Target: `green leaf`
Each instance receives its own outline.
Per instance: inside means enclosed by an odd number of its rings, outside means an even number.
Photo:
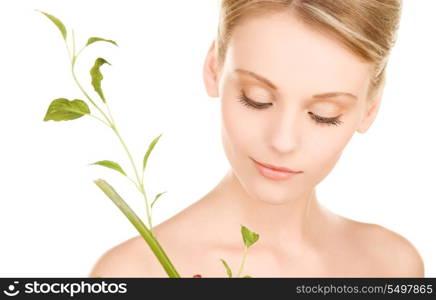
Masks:
[[[243,278],[252,278],[252,277],[248,275],[244,275],[246,276],[243,276]]]
[[[96,59],[94,66],[90,69],[90,74],[92,78],[92,84],[95,90],[99,95],[104,103],[106,103],[106,100],[103,94],[103,92],[101,88],[101,81],[103,78],[103,76],[100,71],[100,67],[105,63],[111,65],[109,62],[104,59],[100,57]]]
[[[119,164],[113,161],[107,160],[101,160],[103,161],[98,161],[94,163],[88,164],[91,165],[100,165],[109,168],[113,169],[121,173],[126,176],[128,176],[127,175]]]
[[[151,208],[152,208],[157,199],[163,194],[167,192],[166,191],[161,193],[160,193],[155,196],[155,198],[151,204]]]
[[[226,270],[226,272],[229,278],[232,278],[232,272],[229,266],[225,260],[224,259],[220,259],[224,265]]]
[[[59,98],[54,100],[53,100],[48,109],[44,118],[44,121],[52,120],[55,121],[63,121],[76,119],[90,113],[88,105],[82,100],[77,99],[70,101],[65,98]]]
[[[66,39],[67,33],[66,29],[64,25],[59,19],[54,16],[42,11],[35,9],[37,11],[45,15],[46,16],[57,26],[61,33],[64,39],[65,41]]]
[[[144,169],[145,170],[148,158],[151,152],[162,135],[161,133],[160,135],[153,140],[150,144],[146,153],[143,160],[143,171],[144,173]]]
[[[259,238],[259,234],[256,233],[251,231],[246,227],[242,225],[241,226],[241,232],[243,237],[244,243],[247,247],[249,247],[255,243]]]
[[[92,37],[90,38],[89,38],[86,45],[84,46],[87,46],[95,42],[99,41],[103,41],[111,43],[117,46],[118,46],[116,42],[115,41],[102,38],[98,37]]]

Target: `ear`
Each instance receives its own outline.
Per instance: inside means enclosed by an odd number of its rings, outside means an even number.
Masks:
[[[219,97],[218,87],[219,85],[219,81],[217,61],[216,54],[216,42],[214,39],[208,51],[204,64],[203,71],[203,78],[207,93],[211,97]]]
[[[367,131],[374,121],[377,114],[379,110],[383,93],[384,89],[384,86],[379,89],[379,90],[376,94],[373,99],[370,99],[365,110],[364,115],[356,131],[360,133],[364,133]]]

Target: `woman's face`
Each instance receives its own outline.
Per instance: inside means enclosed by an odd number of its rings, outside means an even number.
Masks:
[[[372,121],[379,105],[369,109],[365,98],[370,78],[370,65],[361,61],[334,39],[306,27],[289,14],[278,14],[271,16],[247,19],[236,28],[229,43],[224,65],[218,74],[213,75],[213,68],[207,68],[216,61],[210,50],[205,66],[205,80],[209,95],[221,97],[222,121],[222,139],[225,152],[235,175],[250,196],[272,204],[279,204],[296,199],[310,192],[331,170],[338,160],[343,150],[356,130],[364,132]],[[284,180],[274,180],[261,175],[252,159],[267,164],[303,172]]]

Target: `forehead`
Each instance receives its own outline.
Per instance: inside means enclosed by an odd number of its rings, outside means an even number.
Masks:
[[[233,77],[242,75],[232,72],[238,68],[247,69],[266,77],[276,85],[281,93],[299,93],[304,97],[307,93],[328,92],[333,91],[350,92],[358,95],[359,97],[365,93],[370,74],[370,65],[354,55],[337,40],[332,37],[306,26],[288,12],[260,17],[248,18],[235,27],[227,50],[226,63]]]

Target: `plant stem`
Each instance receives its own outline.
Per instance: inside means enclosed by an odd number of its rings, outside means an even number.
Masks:
[[[143,237],[167,273],[170,278],[180,278],[180,276],[161,246],[158,241],[151,233],[151,232],[144,224],[141,220],[121,197],[107,182],[101,179],[99,179],[94,181],[97,186],[115,203],[124,214],[140,233]]]
[[[74,50],[72,55],[71,62],[71,69],[73,77],[75,81],[79,88],[82,92],[88,99],[100,112],[106,119],[108,123],[94,115],[90,114],[91,117],[93,117],[102,122],[107,126],[113,129],[119,138],[129,157],[133,165],[136,174],[136,168],[133,162],[133,160],[124,142],[115,127],[115,123],[114,122],[107,103],[105,103],[110,115],[111,120],[107,117],[105,113],[100,109],[86,92],[81,85],[76,76],[74,69],[77,58],[81,52],[85,47],[82,47],[80,51],[76,54]],[[137,189],[141,192],[139,185],[135,182],[129,177],[128,177],[134,184]],[[75,42],[74,31],[72,31],[73,43],[73,50],[75,48]],[[70,53],[70,50],[67,44],[66,44],[68,52]],[[138,180],[138,176],[136,175],[136,176]]]
[[[248,251],[248,247],[244,245],[244,251],[242,260],[239,271],[236,277],[240,277],[240,275],[242,272],[243,267],[245,263],[246,256]]]
[[[72,28],[72,41],[73,41],[72,45],[73,49],[72,54],[73,52],[73,57],[77,56],[76,55],[75,52],[76,54],[75,49],[75,38],[74,31]]]
[[[85,46],[81,48],[77,53],[74,58],[74,62],[80,54],[85,48],[87,46]]]
[[[106,106],[111,120],[113,125],[112,128],[118,137],[124,148],[126,152],[127,153],[133,167],[136,178],[137,179],[140,192],[142,193],[145,201],[147,217],[149,225],[150,230],[154,237],[154,235],[152,223],[152,219],[150,206],[147,199],[144,187],[143,180],[143,176],[140,180],[136,166],[130,153],[122,138],[117,129],[116,124],[111,112],[110,108],[106,102]]]
[[[86,97],[100,112],[104,116],[107,121],[107,123],[96,116],[90,114],[90,116],[95,118],[102,122],[107,126],[113,129],[116,134],[119,138],[121,142],[129,157],[135,171],[136,177],[139,182],[139,179],[137,174],[136,167],[130,154],[123,140],[119,134],[117,128],[116,130],[115,122],[110,111],[109,106],[105,103],[109,113],[110,120],[106,115],[95,103],[87,93],[81,85],[76,76],[74,68],[76,61],[81,51],[87,46],[83,46],[77,54],[73,51],[71,62],[71,71],[74,79],[79,88]],[[136,188],[141,192],[140,185],[128,177],[134,183]],[[75,42],[74,31],[72,31],[73,43],[73,49],[75,49]],[[70,50],[67,44],[66,45],[68,52],[71,56]]]
[[[107,121],[107,123],[103,120],[94,115],[90,114],[90,116],[95,118],[102,122],[113,130],[116,135],[121,143],[128,156],[134,171],[137,183],[127,176],[129,180],[133,182],[136,188],[140,191],[144,198],[146,206],[147,217],[149,225],[149,231],[152,237],[155,238],[155,235],[153,231],[152,222],[151,210],[146,195],[143,182],[143,176],[140,180],[138,173],[135,163],[132,156],[119,132],[109,106],[106,101],[104,102],[106,107],[109,114],[109,117],[100,109],[86,92],[78,80],[76,76],[74,68],[76,62],[79,55],[86,46],[82,47],[76,55],[75,50],[75,40],[74,31],[72,31],[73,49],[73,53],[71,54],[67,42],[66,45],[67,49],[70,56],[71,62],[71,71],[74,79],[79,88],[86,97],[99,111],[103,115]]]
[[[148,200],[146,196],[145,191],[143,194],[144,196],[147,212],[148,219],[149,225],[151,229],[152,234],[154,235],[152,224],[152,208],[150,204],[149,206]],[[143,168],[141,178],[141,182],[140,184],[143,190],[144,190],[144,175],[145,171]]]
[[[149,227],[152,235],[155,236],[153,231],[152,220],[151,211],[150,206],[147,199],[143,183],[143,177],[141,180],[139,177],[137,169],[132,157],[126,145],[118,131],[116,125],[115,121],[113,117],[110,109],[107,103],[106,102],[106,106],[113,125],[112,128],[118,137],[124,148],[126,152],[127,153],[133,167],[136,178],[138,182],[139,189],[142,194],[144,198],[146,207],[146,211]]]
[[[152,217],[150,205],[149,206],[148,200],[145,193],[144,186],[141,182],[142,195],[143,194],[146,206],[146,210],[149,226],[150,230],[152,235],[155,236],[154,233],[152,225]]]
[[[140,181],[136,166],[130,153],[124,141],[118,131],[114,119],[113,121],[112,128],[119,139],[125,150],[130,160],[134,170],[135,175],[139,185],[140,191],[143,194],[145,201],[147,212],[147,216],[150,230],[153,232],[152,229],[153,229],[151,221],[150,209],[144,188],[143,184]],[[154,232],[153,235],[154,237]]]
[[[109,127],[111,126],[105,122],[105,121],[96,116],[91,114],[87,114],[87,115],[96,119],[103,123],[105,125]]]

